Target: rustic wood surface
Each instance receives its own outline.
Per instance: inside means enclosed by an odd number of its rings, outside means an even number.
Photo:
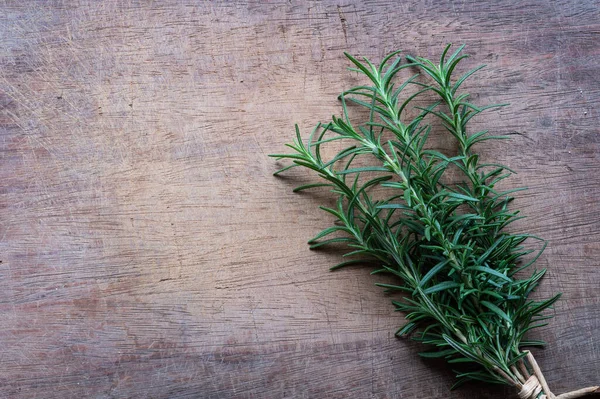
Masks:
[[[462,68],[489,64],[468,86],[478,104],[510,102],[512,107],[478,120],[499,133],[521,132],[514,140],[480,148],[485,159],[502,161],[519,172],[508,184],[531,187],[515,203],[528,218],[515,226],[549,239],[549,247],[537,264],[550,270],[537,295],[565,292],[551,324],[534,335],[550,342],[547,350],[534,352],[556,392],[600,383],[600,13],[597,1],[337,1],[315,2],[279,1],[268,2],[2,1],[0,7],[0,398],[504,398],[513,395],[510,389],[472,385],[450,393],[453,376],[446,365],[416,358],[419,345],[392,336],[402,320],[365,268],[328,273],[327,268],[338,260],[336,252],[309,252],[305,241],[332,221],[317,209],[326,193],[292,195],[293,182],[306,178],[299,172],[284,180],[270,176],[278,165],[265,154],[282,151],[297,121],[304,132],[340,110],[335,95],[359,79],[347,71],[343,51],[376,59],[399,47],[412,54],[437,57],[446,42],[465,43],[472,57]]]

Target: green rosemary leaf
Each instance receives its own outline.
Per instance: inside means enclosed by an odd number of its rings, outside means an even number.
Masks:
[[[401,336],[405,336],[409,334],[417,328],[418,324],[414,322],[407,322],[402,328],[398,329],[395,333],[395,335],[401,337]]]
[[[448,364],[465,363],[471,363],[475,362],[474,360],[469,358],[463,357],[459,358],[455,358],[447,360]]]
[[[523,359],[527,356],[527,352],[522,352],[524,353],[520,353],[512,358],[507,364],[509,367],[514,365]]]
[[[461,344],[446,334],[441,335],[445,341],[454,349],[465,357],[473,359],[477,359],[478,357],[476,353],[472,350],[467,345]]]
[[[366,75],[372,81],[376,81],[376,79],[372,72],[372,71],[367,68],[359,61],[351,55],[348,53],[344,53],[344,54],[358,69],[358,71],[360,71]]]
[[[376,283],[375,285],[379,287],[386,288],[388,289],[386,290],[390,292],[397,291],[408,292],[412,292],[413,290],[407,287],[381,283]]]
[[[395,203],[397,204],[386,204],[378,205],[377,208],[380,209],[397,209],[412,210],[414,209],[410,207],[403,204]]]
[[[506,382],[501,379],[497,377],[490,379],[489,375],[488,374],[484,372],[479,371],[477,372],[462,372],[464,373],[457,372],[457,378],[467,378],[470,380],[480,381],[488,383],[504,384]]]
[[[339,243],[352,242],[354,241],[350,238],[344,237],[337,237],[339,238],[334,238],[322,241],[317,242],[310,245],[310,249],[315,249],[325,245],[329,245],[335,243]]]
[[[450,281],[445,281],[428,288],[422,291],[426,294],[430,294],[454,288],[456,288],[460,287],[460,284],[456,282]]]
[[[347,266],[359,264],[363,264],[367,263],[366,261],[362,259],[357,259],[359,260],[352,260],[339,263],[329,268],[331,269],[328,270],[333,271]]]
[[[420,287],[424,287],[430,280],[446,266],[450,261],[449,259],[445,259],[430,269],[420,281],[419,284]]]
[[[460,61],[466,58],[468,58],[468,55],[464,54],[457,57],[455,56],[462,50],[462,46],[451,57],[448,61],[448,65],[447,69],[444,74],[446,78],[444,83],[448,86],[450,83],[451,74]],[[484,66],[479,67],[483,69]],[[455,57],[457,58],[452,58]]]
[[[462,378],[457,379],[457,380],[450,388],[450,390],[455,390],[466,383],[472,380],[468,379],[470,378],[464,377]]]
[[[341,175],[348,174],[366,172],[389,172],[389,169],[385,167],[359,167],[361,168],[356,168],[348,169],[337,172],[337,174]]]
[[[290,169],[299,166],[294,164],[293,164],[282,168],[273,173],[273,176],[277,176],[283,172],[284,172]]]
[[[293,189],[293,192],[299,192],[308,189],[320,187],[329,187],[333,186],[331,184],[323,183],[317,183],[313,184],[308,184],[299,186]]]
[[[454,61],[464,48],[466,44],[463,44],[457,48],[453,54],[447,59],[449,60],[444,61],[445,56],[447,52],[450,48],[452,44],[448,44],[445,50],[442,54],[440,62],[440,67],[443,68],[444,64],[449,65],[455,63]],[[450,76],[451,74],[450,73],[446,73],[446,75]]]
[[[497,277],[507,282],[512,282],[512,279],[504,274],[497,271],[486,266],[474,266],[468,269],[470,269],[480,271],[495,277]]]
[[[454,355],[458,352],[454,349],[448,349],[444,350],[431,352],[419,352],[418,355],[424,358],[438,358],[450,356]]]
[[[480,200],[479,199],[469,196],[457,193],[451,192],[446,196],[448,197],[469,202],[477,202]]]
[[[544,341],[540,340],[524,340],[520,343],[519,347],[540,347],[542,348],[546,346],[548,344]]]
[[[562,295],[562,293],[559,293],[547,300],[537,303],[529,309],[529,312],[534,315],[540,313],[546,309],[552,306]]]
[[[340,226],[332,226],[334,227],[330,227],[323,230],[315,236],[315,237],[308,241],[309,244],[315,243],[320,239],[330,234],[340,231],[346,232],[348,233],[349,232],[348,228]]]
[[[512,319],[502,310],[497,306],[487,301],[480,301],[481,304],[508,322],[512,324]]]

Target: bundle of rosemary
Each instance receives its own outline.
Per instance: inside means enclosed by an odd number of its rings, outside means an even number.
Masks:
[[[342,117],[333,116],[331,122],[317,125],[305,144],[296,125],[296,141],[288,145],[294,153],[270,155],[275,158],[292,160],[292,164],[277,171],[275,175],[297,166],[313,170],[324,181],[297,187],[295,192],[318,187],[329,187],[338,198],[336,207],[322,209],[335,217],[335,223],[309,241],[311,248],[342,242],[352,250],[343,256],[350,258],[331,269],[370,261],[379,264],[373,274],[386,273],[397,277],[397,284],[377,284],[390,292],[400,292],[401,298],[392,302],[404,314],[408,322],[396,332],[398,336],[410,336],[431,348],[419,355],[428,358],[444,358],[458,369],[455,387],[469,380],[512,385],[517,389],[519,398],[574,398],[598,391],[598,386],[554,396],[533,356],[523,347],[542,346],[545,342],[526,339],[527,331],[543,326],[550,317],[541,313],[557,302],[560,293],[541,302],[527,299],[546,271],[535,271],[526,278],[516,274],[532,265],[543,251],[545,245],[526,263],[523,258],[535,251],[524,248],[523,243],[535,236],[508,232],[505,228],[520,217],[508,208],[513,190],[499,192],[496,185],[513,172],[504,165],[481,163],[473,149],[476,144],[505,137],[489,135],[487,130],[468,134],[468,123],[483,111],[504,105],[480,107],[469,102],[469,94],[460,92],[462,83],[482,67],[476,68],[453,80],[453,74],[459,62],[468,56],[461,53],[464,45],[449,56],[449,44],[444,50],[438,65],[425,58],[401,57],[397,51],[385,57],[379,66],[346,54],[355,67],[349,69],[367,76],[369,84],[348,89],[340,95],[343,111]],[[458,143],[458,154],[449,156],[426,146],[432,121],[439,121]],[[347,106],[350,102],[369,111],[362,124],[350,120]],[[322,146],[340,140],[343,148],[330,159],[322,158]],[[398,84],[398,72],[408,68],[420,69],[427,81],[416,75]],[[462,175],[462,181],[454,184],[446,177],[450,168]],[[436,98],[428,106],[414,107],[415,99],[420,103],[432,96]],[[365,163],[362,157],[377,163]]]

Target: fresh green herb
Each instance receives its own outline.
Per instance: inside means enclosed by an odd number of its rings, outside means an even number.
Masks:
[[[549,316],[542,313],[557,301],[560,294],[541,301],[529,300],[529,296],[547,270],[534,270],[526,279],[516,274],[531,266],[544,250],[545,243],[535,236],[509,232],[505,228],[521,216],[508,208],[515,190],[501,191],[496,185],[514,172],[502,165],[481,163],[473,149],[476,144],[507,137],[490,135],[488,131],[468,132],[469,121],[484,111],[506,105],[477,106],[469,101],[469,94],[460,91],[465,80],[483,67],[477,67],[455,79],[453,74],[464,55],[462,46],[449,56],[450,44],[444,50],[438,64],[424,58],[408,56],[403,59],[398,52],[390,53],[377,67],[367,59],[359,60],[346,53],[354,66],[351,70],[367,76],[369,84],[352,88],[341,93],[342,117],[333,116],[331,122],[317,125],[305,143],[296,125],[296,140],[289,146],[294,153],[271,155],[278,159],[289,159],[293,163],[275,172],[275,176],[298,165],[313,170],[324,182],[296,187],[296,192],[317,187],[329,187],[338,198],[336,207],[322,209],[335,217],[335,223],[309,241],[311,249],[340,242],[352,250],[345,255],[351,259],[336,265],[332,269],[369,261],[379,265],[373,274],[386,273],[397,277],[396,284],[377,284],[390,292],[401,293],[401,298],[393,301],[396,309],[406,314],[407,323],[396,332],[398,336],[411,336],[429,347],[420,355],[426,358],[444,358],[455,367],[458,379],[454,387],[471,380],[513,385],[521,398],[554,397],[527,346],[543,346],[545,342],[526,340],[526,332],[545,325]],[[458,153],[450,156],[427,147],[427,140],[434,122],[442,125],[458,144]],[[368,116],[363,123],[352,122],[348,109],[350,103],[367,110]],[[338,141],[344,146],[330,159],[323,159],[323,145]],[[522,245],[528,239],[542,241],[541,249],[527,262],[522,259],[533,252]],[[596,391],[597,386],[561,395],[557,398],[574,398]],[[417,68],[424,76],[415,75],[398,84],[399,72]],[[451,169],[463,175],[461,183],[451,184],[448,176]]]

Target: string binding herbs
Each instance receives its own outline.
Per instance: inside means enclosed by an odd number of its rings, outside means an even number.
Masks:
[[[401,57],[400,52],[390,53],[378,67],[365,58],[361,61],[346,53],[354,67],[349,69],[365,76],[370,83],[346,90],[340,96],[343,112],[341,117],[333,116],[329,123],[317,125],[305,143],[296,124],[296,140],[289,146],[293,153],[271,155],[279,160],[288,159],[293,163],[277,171],[276,175],[295,167],[309,168],[321,178],[321,182],[298,186],[295,192],[326,186],[337,196],[336,207],[320,207],[335,218],[335,223],[309,241],[310,249],[343,242],[350,250],[333,270],[350,265],[374,262],[379,266],[372,274],[386,273],[396,277],[396,284],[377,284],[389,292],[401,294],[401,299],[392,301],[397,310],[404,313],[407,323],[396,332],[397,336],[409,336],[429,347],[419,355],[426,358],[444,358],[456,369],[457,381],[453,388],[472,380],[514,386],[520,398],[575,398],[599,391],[596,386],[558,395],[552,393],[534,357],[525,347],[544,346],[545,342],[527,339],[528,331],[547,325],[550,316],[543,313],[559,299],[560,294],[541,301],[527,299],[547,270],[525,271],[538,259],[546,244],[525,263],[524,259],[534,251],[523,246],[527,239],[542,240],[530,234],[508,232],[505,227],[520,218],[519,212],[509,209],[514,190],[500,191],[496,185],[513,173],[507,166],[482,162],[474,149],[474,145],[507,137],[491,135],[487,130],[470,133],[469,122],[484,111],[507,105],[477,106],[469,101],[469,94],[461,91],[463,82],[484,66],[476,67],[456,79],[453,75],[459,63],[468,56],[462,53],[464,45],[451,54],[449,44],[444,50],[438,64],[422,57]],[[434,118],[457,142],[458,154],[449,156],[426,146]],[[368,118],[360,124],[349,117],[348,107],[350,103],[366,109]],[[322,155],[324,145],[335,141],[344,142],[343,149],[327,160]],[[451,185],[445,178],[450,168],[459,171],[463,182]],[[398,84],[399,71],[417,68],[424,78],[417,74]],[[425,106],[415,106],[431,96],[436,100]]]

